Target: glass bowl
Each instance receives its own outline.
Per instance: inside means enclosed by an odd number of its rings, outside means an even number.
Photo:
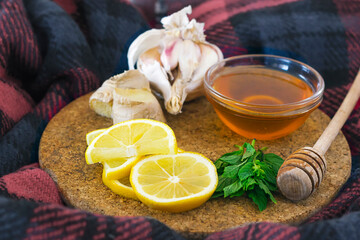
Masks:
[[[224,124],[237,133],[249,139],[270,140],[282,137],[291,133],[300,127],[308,117],[320,104],[322,100],[324,88],[324,81],[320,74],[313,68],[299,61],[288,58],[272,55],[244,55],[232,57],[219,62],[209,68],[205,76],[204,83],[206,97],[213,107],[218,116]]]

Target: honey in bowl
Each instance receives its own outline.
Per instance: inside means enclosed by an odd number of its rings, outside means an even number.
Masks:
[[[322,99],[323,83],[321,76],[314,70],[307,66],[297,61],[275,56],[261,55],[247,55],[244,57],[227,59],[209,69],[205,79],[205,87],[207,98],[212,104],[218,116],[230,129],[243,136],[252,139],[269,140],[279,138],[289,134],[299,128],[310,114],[320,103]],[[251,58],[248,65],[245,61],[246,57]],[[303,65],[316,72],[309,71],[303,67]],[[271,68],[265,64],[271,62]],[[262,61],[265,57],[267,61]]]

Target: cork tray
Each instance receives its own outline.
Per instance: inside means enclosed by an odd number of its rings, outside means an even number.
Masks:
[[[40,164],[56,182],[64,200],[67,204],[80,209],[95,213],[118,216],[149,216],[157,219],[188,238],[201,238],[210,233],[216,232],[251,222],[266,221],[297,224],[316,212],[331,201],[349,177],[351,168],[351,154],[345,138],[342,133],[339,134],[326,154],[328,169],[324,179],[317,191],[308,199],[295,203],[288,200],[279,194],[275,194],[278,204],[269,203],[267,209],[262,212],[246,197],[241,197],[229,199],[212,199],[196,209],[186,212],[174,214],[150,209],[140,202],[116,195],[103,184],[101,178],[102,168],[101,164],[87,165],[84,156],[87,145],[85,139],[86,133],[96,129],[108,127],[112,124],[112,120],[100,116],[88,108],[89,94],[75,100],[59,112],[48,124],[42,136],[39,152]],[[210,105],[205,98],[200,98],[185,105],[181,114],[176,116],[166,115],[168,123],[173,129],[177,138],[178,146],[184,150],[200,152],[214,161],[224,153],[236,150],[233,146],[250,140],[237,135],[227,128],[218,118]],[[315,110],[302,127],[290,135],[279,140],[267,141],[257,141],[258,147],[269,146],[268,152],[273,152],[285,158],[300,147],[307,146],[312,146],[328,124],[330,119],[319,110]]]

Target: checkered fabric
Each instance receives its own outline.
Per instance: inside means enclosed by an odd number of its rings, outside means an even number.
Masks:
[[[38,148],[42,132],[53,116],[74,99],[98,88],[105,79],[127,69],[127,49],[132,41],[155,21],[145,21],[142,14],[126,0],[0,0],[0,187],[0,239],[183,239],[182,236],[159,221],[148,217],[113,217],[93,214],[65,206],[53,180],[38,165]],[[191,17],[205,23],[207,39],[220,47],[226,57],[249,53],[259,53],[274,54],[293,58],[305,62],[318,70],[325,80],[326,89],[320,109],[331,117],[335,114],[352,83],[360,65],[360,0],[188,0],[182,1],[164,0],[168,14],[190,4],[194,8]],[[298,226],[264,222],[255,223],[208,235],[208,239],[360,239],[360,101],[342,129],[350,145],[353,160],[352,173],[350,178],[333,202]]]

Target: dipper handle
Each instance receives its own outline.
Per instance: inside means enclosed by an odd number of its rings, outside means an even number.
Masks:
[[[277,184],[282,194],[290,200],[297,201],[305,199],[311,195],[317,188],[320,184],[326,171],[326,160],[324,156],[326,152],[346,121],[356,104],[360,96],[360,71],[359,71],[349,91],[338,110],[322,134],[313,147],[305,147],[296,151],[286,159],[280,168],[277,177]]]
[[[360,71],[359,71],[348,93],[342,103],[340,107],[332,119],[327,127],[322,134],[313,147],[315,149],[322,155],[324,155],[328,149],[347,119],[354,108],[360,96]]]

